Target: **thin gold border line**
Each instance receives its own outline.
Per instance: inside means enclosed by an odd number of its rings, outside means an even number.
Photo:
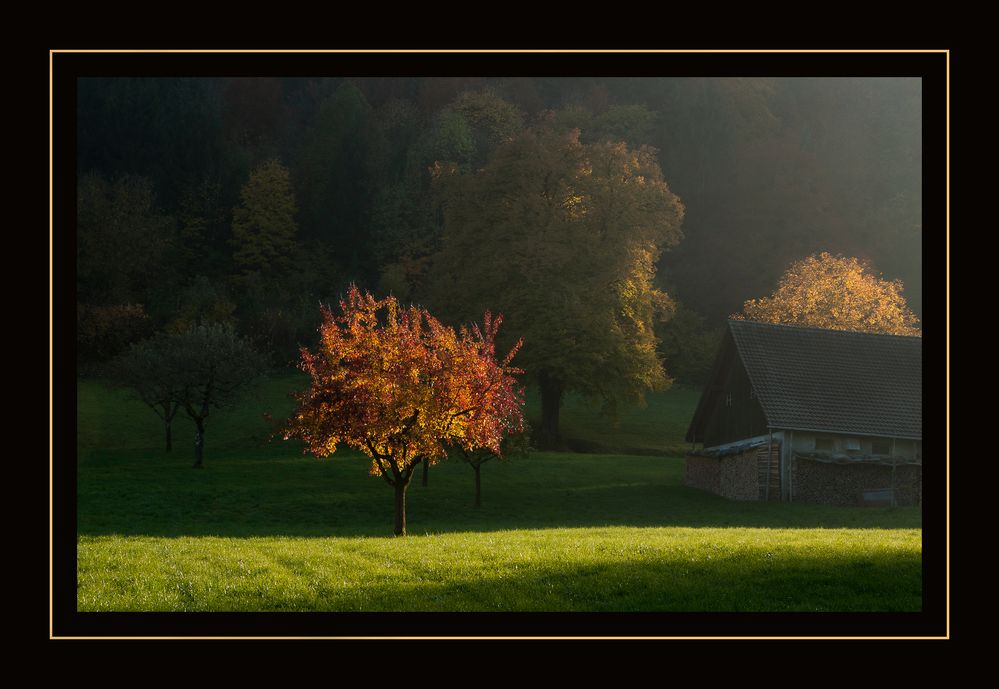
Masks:
[[[946,569],[945,580],[946,594],[946,616],[945,627],[948,638],[950,634],[950,482],[950,361],[950,315],[949,311],[950,301],[949,297],[950,275],[950,128],[950,102],[949,98],[950,74],[950,55],[949,50],[946,54],[946,113],[945,117],[946,131],[946,200],[945,205],[946,217],[945,221],[946,233],[946,293],[945,316],[946,345],[945,349],[946,361],[946,456]]]
[[[50,209],[49,232],[49,338],[49,437],[49,547],[49,617],[50,639],[53,633],[53,572],[54,568],[53,555],[53,506],[54,502],[53,493],[53,440],[54,436],[53,421],[53,263],[53,129],[53,55],[50,51],[49,64],[50,73],[49,94],[50,98],[49,107],[49,120],[50,124],[49,143],[49,199]]]
[[[949,54],[949,49],[941,48],[899,49],[699,49],[482,49],[399,49],[390,49],[50,49],[50,53],[96,53],[103,54],[126,53],[134,54],[159,53],[191,53],[214,54],[237,53],[265,53],[298,54],[306,53],[355,54],[395,53],[400,54],[422,53],[445,54],[457,53],[466,54],[512,54],[521,53],[544,54],[573,54],[577,53],[600,54],[647,54],[658,53],[681,54],[732,54],[759,53],[768,54],[791,53],[866,53],[940,53]]]
[[[284,636],[280,637],[264,636],[69,636],[53,638],[67,640],[124,639],[147,640],[181,640],[185,639],[202,640],[228,639],[247,640],[390,640],[412,640],[416,639],[437,640],[619,640],[623,641],[656,639],[669,640],[689,639],[694,640],[776,640],[789,639],[812,640],[871,640],[894,639],[919,640],[944,640],[950,637],[940,636],[902,637],[874,636],[756,636],[752,637],[742,636],[617,636],[613,637],[591,636],[561,636]]]
[[[950,393],[950,316],[949,311],[950,257],[950,49],[621,49],[61,49],[49,49],[49,101],[50,140],[49,198],[50,206],[49,239],[50,340],[49,347],[49,425],[50,439],[49,462],[49,639],[132,639],[149,640],[172,639],[276,639],[299,640],[309,639],[376,640],[411,639],[446,640],[458,639],[481,640],[511,640],[515,639],[546,640],[642,640],[646,639],[749,640],[799,639],[808,640],[840,640],[847,639],[876,640],[887,639],[942,640],[950,638],[950,454],[949,449]],[[885,54],[916,53],[944,54],[946,67],[946,205],[946,299],[945,320],[946,342],[946,493],[946,611],[945,634],[941,636],[617,636],[609,637],[589,636],[280,636],[54,636],[53,609],[53,446],[53,253],[53,60],[57,54],[176,53],[208,53],[212,54],[267,53],[300,54],[304,53],[357,54],[392,53],[499,53],[504,54],[525,53],[548,54],[584,53],[646,54],[655,53],[686,54],[712,54],[853,53]]]

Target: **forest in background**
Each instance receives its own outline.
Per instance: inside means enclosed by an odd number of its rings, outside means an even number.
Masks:
[[[683,205],[682,238],[658,256],[654,282],[674,303],[671,320],[655,326],[668,375],[685,382],[700,383],[710,363],[719,327],[750,298],[768,295],[789,263],[820,250],[868,259],[888,279],[902,279],[908,304],[921,316],[921,81],[914,78],[455,78],[83,78],[77,82],[77,325],[79,362],[82,367],[111,358],[129,343],[160,329],[179,330],[199,321],[229,322],[271,356],[273,365],[290,365],[300,344],[314,343],[320,303],[335,302],[351,283],[449,315],[451,296],[434,281],[442,273],[444,204],[434,180],[443,167],[464,174],[489,167],[501,146],[540,124],[553,131],[577,131],[581,143],[623,142],[629,150],[651,146],[665,182]],[[263,215],[272,231],[255,232]]]

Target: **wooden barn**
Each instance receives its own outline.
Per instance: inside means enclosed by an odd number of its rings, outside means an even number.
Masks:
[[[730,320],[721,347],[685,439],[704,448],[687,453],[685,484],[737,500],[778,500],[840,505],[909,505],[922,503],[922,340],[918,337],[883,335]]]

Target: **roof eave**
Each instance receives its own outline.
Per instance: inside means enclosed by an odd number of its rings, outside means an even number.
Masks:
[[[834,434],[839,435],[868,437],[898,439],[922,441],[922,435],[914,435],[891,433],[880,433],[862,432],[851,430],[832,429],[808,427],[774,426],[773,431],[778,430]]]

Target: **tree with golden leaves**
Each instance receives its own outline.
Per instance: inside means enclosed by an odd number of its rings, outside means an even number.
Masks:
[[[297,211],[297,207],[288,169],[274,158],[264,162],[255,168],[241,191],[241,204],[233,209],[232,233],[233,257],[236,264],[244,274],[256,272],[269,276],[280,274],[291,267],[296,244],[297,226],[294,218]]]
[[[674,305],[668,295],[655,287],[654,278],[660,255],[680,241],[683,204],[669,189],[651,148],[630,149],[623,143],[582,144],[578,130],[566,132],[543,123],[501,145],[484,168],[463,173],[454,164],[436,167],[435,195],[444,222],[441,251],[436,255],[430,293],[435,304],[457,322],[471,318],[489,304],[503,310],[515,332],[524,336],[526,343],[518,361],[537,384],[541,397],[541,424],[533,440],[540,449],[559,449],[564,444],[559,431],[559,412],[564,393],[571,390],[602,401],[612,411],[619,400],[640,402],[645,392],[667,388],[670,382],[657,351],[654,323],[669,316]]]
[[[899,280],[889,281],[875,275],[869,263],[854,257],[835,256],[823,252],[794,263],[785,271],[775,292],[769,297],[745,301],[742,313],[732,315],[734,319],[808,326],[822,328],[899,335],[920,336],[919,319],[909,308],[902,294],[904,284]]]
[[[443,325],[422,307],[401,308],[394,297],[379,299],[352,286],[346,298],[340,302],[340,314],[324,307],[320,344],[315,352],[302,348],[300,367],[312,377],[310,389],[297,396],[299,405],[286,426],[285,439],[296,437],[305,441],[307,450],[319,457],[329,456],[342,443],[367,455],[371,460],[370,475],[381,476],[395,491],[395,535],[406,535],[405,495],[416,468],[425,458],[431,465],[444,458],[450,445],[468,453],[483,448],[500,455],[502,438],[522,430],[523,391],[516,388],[515,374],[522,372],[508,365],[519,348],[519,342],[501,361],[495,357],[495,337],[503,318],[485,314],[483,325],[456,330]]]

